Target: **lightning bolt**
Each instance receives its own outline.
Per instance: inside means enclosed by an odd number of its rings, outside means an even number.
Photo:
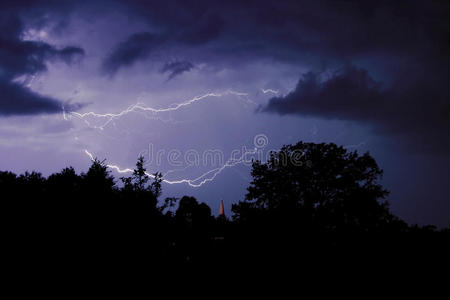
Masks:
[[[261,91],[265,94],[269,93],[278,94],[279,92],[279,91],[272,89],[261,89]]]
[[[245,100],[247,103],[256,104],[255,102],[249,99],[247,93],[238,92],[230,90],[228,90],[222,93],[209,93],[189,99],[189,100],[163,108],[155,108],[146,106],[142,103],[138,103],[130,106],[126,109],[118,113],[108,113],[102,114],[94,112],[79,113],[77,112],[68,112],[63,109],[63,119],[68,120],[73,116],[83,120],[89,127],[102,130],[113,121],[127,114],[134,112],[149,112],[155,114],[175,111],[203,100],[210,98],[219,98],[228,95],[233,95]],[[192,187],[196,188],[200,187],[206,183],[212,181],[223,171],[228,168],[244,163],[246,155],[250,154],[254,154],[257,149],[246,151],[242,156],[237,159],[231,158],[220,167],[212,169],[193,179],[187,179],[173,180],[163,179],[162,182],[169,184],[186,184]],[[130,173],[134,171],[129,168],[121,168],[120,166],[112,164],[107,164],[108,167],[119,173]],[[105,120],[100,126],[93,126],[86,118],[90,117]],[[94,160],[94,156],[85,148],[84,152],[92,160]],[[264,90],[263,88],[263,93],[277,93],[279,92],[271,89]],[[166,176],[170,173],[186,169],[186,168],[178,170],[170,170],[165,173]],[[146,173],[149,177],[154,178],[154,175],[147,172]]]
[[[228,168],[233,167],[237,165],[245,162],[245,156],[248,154],[255,154],[256,149],[244,152],[242,156],[237,159],[231,158],[220,167],[219,168],[215,168],[204,173],[198,177],[193,179],[189,179],[171,180],[163,179],[162,182],[173,185],[174,184],[187,184],[192,187],[196,188],[200,187],[206,183],[212,181],[224,170]],[[107,167],[113,169],[119,173],[131,173],[134,171],[128,167],[123,169],[116,165],[108,164],[107,163]],[[94,160],[94,156],[86,148],[84,151],[87,156],[92,160]],[[152,173],[145,172],[150,178],[156,178]],[[170,172],[169,170],[166,174]]]
[[[63,119],[68,120],[71,118],[68,116],[74,116],[84,121],[89,127],[98,129],[102,130],[109,124],[114,120],[132,112],[149,112],[154,114],[166,112],[170,112],[178,110],[182,108],[193,104],[199,101],[214,97],[215,98],[219,98],[228,95],[234,95],[242,99],[251,104],[255,104],[255,102],[249,99],[247,93],[237,92],[230,90],[228,90],[223,93],[209,93],[199,96],[197,96],[186,101],[181,103],[175,104],[165,108],[155,108],[146,106],[142,103],[137,103],[118,113],[108,113],[102,114],[90,111],[85,113],[71,112],[66,112],[63,108]],[[105,119],[105,122],[99,126],[94,126],[85,118],[91,117],[99,119]]]

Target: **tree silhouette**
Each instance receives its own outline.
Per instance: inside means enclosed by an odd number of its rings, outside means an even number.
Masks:
[[[0,185],[1,191],[3,194],[2,199],[3,197],[3,201],[11,202],[14,201],[14,197],[19,188],[18,185],[17,175],[12,172],[6,171],[0,171]]]
[[[199,227],[203,227],[202,225],[206,224],[210,221],[211,215],[211,209],[204,203],[199,204],[195,198],[187,196],[183,196],[179,202],[179,206],[176,212],[176,216],[180,221],[190,225],[196,224]]]
[[[139,156],[138,161],[137,159],[136,167],[133,171],[133,176],[134,186],[136,191],[143,191],[146,189],[146,185],[149,179],[149,177],[146,173],[146,169],[144,167],[144,160],[143,156]]]
[[[167,197],[164,201],[163,205],[159,206],[159,209],[162,214],[165,209],[169,209],[166,214],[171,217],[173,213],[170,211],[175,205],[179,199],[176,197]]]
[[[80,187],[82,183],[82,178],[75,171],[72,166],[67,168],[64,168],[61,172],[52,174],[48,178],[46,184],[47,188],[49,192],[49,197],[54,200],[61,201],[74,200],[78,198],[80,193]]]
[[[351,152],[332,143],[328,144],[319,144],[299,142],[295,145],[286,145],[278,152],[273,152],[266,164],[259,161],[253,162],[252,171],[253,180],[250,185],[244,201],[232,206],[235,220],[243,222],[251,220],[269,219],[282,222],[293,221],[304,228],[327,231],[346,230],[366,231],[371,230],[381,230],[397,220],[389,213],[387,202],[383,200],[389,193],[378,182],[382,175],[382,171],[368,152],[360,156],[356,151]]]
[[[184,196],[179,200],[179,206],[175,214],[176,228],[176,239],[178,247],[181,251],[181,256],[184,261],[197,261],[205,259],[209,255],[208,250],[211,246],[210,244],[212,236],[212,232],[214,219],[211,215],[211,209],[204,203],[199,203],[194,197]]]
[[[135,198],[136,200],[149,201],[155,209],[157,205],[157,200],[161,194],[161,190],[162,174],[157,172],[158,173],[153,174],[153,181],[148,185],[150,178],[146,171],[144,164],[145,163],[144,159],[141,155],[137,161],[136,166],[131,177],[120,177],[124,185],[122,189],[123,196],[126,198]]]
[[[81,175],[83,184],[84,192],[87,195],[91,198],[100,199],[104,199],[111,196],[115,191],[115,186],[114,177],[111,175],[107,165],[106,166],[105,160],[101,161],[95,158],[92,163],[87,173]]]
[[[232,206],[233,216],[232,221],[222,217],[214,218],[208,205],[188,196],[166,198],[162,205],[157,205],[162,189],[162,173],[148,174],[144,166],[146,161],[140,156],[131,177],[121,177],[123,185],[117,186],[105,161],[94,159],[86,173],[77,174],[71,166],[46,178],[37,172],[27,172],[18,176],[11,172],[0,172],[1,210],[11,242],[5,244],[16,245],[21,257],[26,257],[30,248],[43,258],[63,260],[68,258],[95,263],[103,259],[105,268],[119,257],[125,257],[136,266],[157,257],[158,262],[181,264],[204,263],[208,266],[219,257],[237,266],[254,262],[257,266],[270,261],[278,263],[284,258],[288,264],[305,257],[314,262],[322,261],[332,253],[348,253],[347,258],[352,258],[356,250],[365,255],[369,252],[378,255],[388,247],[400,254],[415,248],[419,254],[428,249],[436,252],[449,253],[448,230],[439,232],[434,226],[410,226],[390,213],[385,198],[389,193],[379,184],[382,171],[368,152],[362,155],[332,144],[299,143],[285,146],[279,151],[273,152],[267,162],[254,161],[252,168],[253,179],[244,200]],[[178,201],[178,208],[172,213]]]

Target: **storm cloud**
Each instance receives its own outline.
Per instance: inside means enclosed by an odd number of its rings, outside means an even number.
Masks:
[[[15,115],[30,115],[44,113],[54,113],[62,111],[64,104],[62,101],[53,98],[40,95],[29,89],[25,84],[26,80],[21,83],[17,79],[21,77],[24,78],[38,74],[47,70],[47,62],[55,60],[60,60],[68,64],[72,64],[84,56],[84,50],[78,47],[73,46],[61,47],[56,47],[41,41],[24,40],[23,36],[25,28],[24,22],[15,10],[6,10],[1,13],[0,32],[0,115],[4,116]],[[66,104],[67,108],[73,109],[80,108],[79,104],[70,105]]]
[[[172,79],[177,76],[180,75],[185,72],[189,72],[194,66],[191,62],[187,61],[174,61],[172,62],[168,62],[164,64],[160,71],[162,73],[169,73],[168,80]]]
[[[31,115],[43,113],[58,113],[64,110],[73,111],[80,109],[83,105],[77,104],[63,103],[60,101],[51,97],[45,96],[35,93],[28,88],[16,83],[0,82],[0,92],[1,96],[0,107],[0,116],[21,115]]]
[[[190,24],[176,26],[170,22],[177,22],[177,17],[158,23],[159,17],[151,15],[145,20],[159,28],[158,32],[140,32],[132,34],[118,44],[105,58],[102,65],[102,71],[109,75],[113,75],[123,67],[128,67],[139,61],[151,59],[158,62],[167,59],[165,51],[172,50],[176,53],[182,53],[182,48],[194,48],[202,46],[220,36],[223,23],[221,17],[216,13],[211,13],[206,11],[199,14],[196,19],[192,19]],[[192,68],[191,63],[184,61],[176,61],[163,64],[162,73],[173,70],[169,76],[170,79]],[[164,15],[164,6],[160,12]],[[143,7],[148,11],[154,11],[151,9]]]
[[[180,0],[167,1],[163,4],[157,1],[116,1],[111,2],[99,1],[81,6],[76,0],[61,4],[51,1],[41,1],[22,16],[41,16],[57,10],[69,14],[74,8],[84,7],[83,12],[88,15],[102,7],[106,11],[120,11],[147,24],[149,29],[132,33],[105,52],[101,66],[103,73],[112,76],[122,69],[147,60],[161,64],[160,73],[167,73],[169,80],[192,69],[192,62],[234,66],[251,61],[276,61],[288,63],[311,71],[302,75],[295,90],[286,96],[272,99],[260,111],[369,122],[385,133],[401,134],[429,145],[438,145],[446,150],[449,143],[438,141],[448,129],[449,99],[448,83],[450,64],[448,39],[450,4],[446,1],[381,1],[371,2],[349,1],[238,1],[216,2],[199,0],[194,3]],[[15,96],[20,85],[12,82],[13,78],[46,71],[46,62],[57,59],[70,63],[84,51],[76,47],[56,48],[48,43],[21,40],[23,25],[19,17],[4,17],[1,22],[1,77],[3,90],[14,87]],[[24,101],[32,92],[23,88]],[[2,106],[7,114],[5,101],[2,97]],[[417,119],[425,124],[418,127]]]
[[[128,13],[133,14],[150,25],[160,35],[171,41],[170,47],[190,46],[194,47],[209,46],[202,51],[219,52],[223,57],[238,54],[242,55],[263,56],[280,60],[297,60],[306,56],[315,59],[320,56],[337,59],[352,59],[360,55],[387,54],[405,54],[431,46],[433,41],[445,42],[449,4],[444,1],[434,1],[430,4],[423,1],[378,1],[374,2],[348,1],[300,1],[296,0],[278,1],[238,1],[214,2],[203,0],[192,2],[179,0],[168,1],[163,4],[156,1],[133,1],[117,1]]]
[[[293,91],[284,96],[271,98],[268,104],[259,108],[259,112],[270,112],[282,115],[293,114],[345,120],[352,120],[371,123],[385,133],[400,135],[407,138],[409,142],[417,142],[414,148],[445,152],[450,150],[450,144],[446,139],[450,126],[450,104],[448,100],[449,88],[445,83],[446,77],[433,77],[434,73],[415,74],[409,75],[405,73],[391,85],[385,86],[372,78],[367,70],[358,68],[354,66],[348,66],[329,74],[309,72],[302,76]]]
[[[322,115],[329,118],[352,119],[362,120],[380,117],[380,115],[375,113],[385,109],[379,108],[383,106],[381,102],[385,99],[386,93],[381,89],[381,84],[377,82],[368,74],[367,70],[357,68],[353,66],[349,66],[341,70],[338,70],[330,74],[325,74],[310,72],[303,75],[297,84],[296,89],[285,96],[271,98],[266,106],[259,109],[263,112],[275,112],[282,115],[291,114],[316,115]]]
[[[136,61],[146,59],[160,47],[165,41],[165,37],[147,32],[140,32],[132,35],[118,45],[107,57],[104,61],[102,67],[103,71],[109,75],[113,75],[122,67],[130,66],[136,62]]]

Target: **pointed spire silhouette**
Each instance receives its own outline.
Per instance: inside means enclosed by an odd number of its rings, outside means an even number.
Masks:
[[[225,217],[223,202],[223,200],[221,200],[220,205],[220,211],[219,215]]]

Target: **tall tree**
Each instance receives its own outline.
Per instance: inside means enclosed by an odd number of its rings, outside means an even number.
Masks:
[[[147,183],[149,179],[149,177],[146,172],[146,170],[144,166],[144,158],[143,156],[139,156],[136,164],[136,168],[133,170],[133,174],[132,176],[136,192],[137,191],[144,191],[147,187]]]
[[[396,220],[389,212],[387,203],[384,199],[389,193],[378,182],[383,173],[369,153],[359,155],[356,151],[350,152],[341,146],[323,143],[319,144],[299,142],[295,145],[285,145],[280,151],[271,153],[270,159],[265,163],[257,161],[252,164],[252,172],[253,180],[248,188],[245,200],[233,205],[234,219],[240,221],[261,218],[269,218],[294,221],[305,226],[312,226],[326,230],[350,229],[355,230],[370,230],[381,229]]]
[[[151,202],[152,207],[156,208],[157,204],[157,200],[161,193],[162,174],[157,172],[158,173],[153,174],[153,181],[149,184],[150,177],[147,172],[146,168],[144,167],[145,163],[144,157],[140,156],[136,162],[136,166],[131,177],[120,177],[124,185],[122,189],[122,196],[125,198],[132,198],[139,199]]]
[[[111,175],[107,165],[106,166],[105,160],[101,161],[96,158],[92,162],[91,166],[86,174],[82,174],[83,185],[86,193],[89,195],[102,198],[107,197],[115,191],[115,186],[114,177]]]

